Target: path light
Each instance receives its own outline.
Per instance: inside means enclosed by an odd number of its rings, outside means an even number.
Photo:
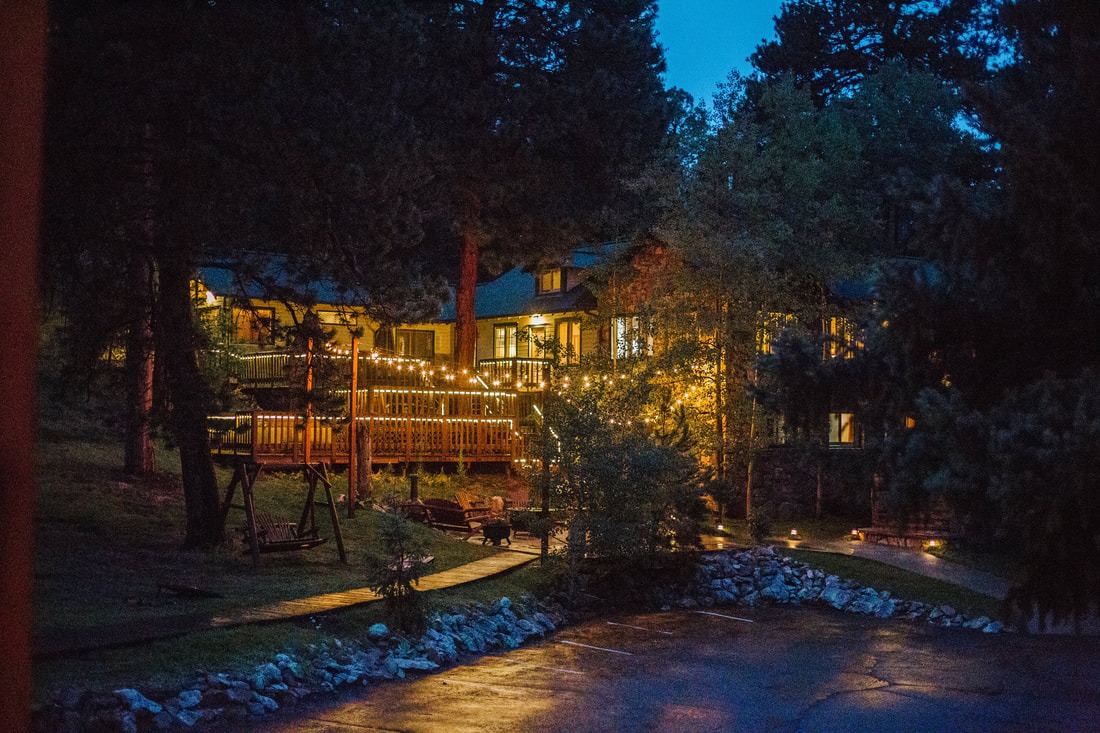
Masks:
[[[796,528],[792,528],[790,531],[790,540],[795,541],[799,541],[800,537]]]

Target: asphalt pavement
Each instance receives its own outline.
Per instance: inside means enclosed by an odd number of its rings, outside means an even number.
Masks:
[[[411,681],[370,687],[357,696],[316,706],[292,709],[256,724],[255,731],[319,733],[333,731],[447,731],[455,733],[537,731],[955,731],[1094,731],[1100,729],[1100,639],[983,634],[976,631],[935,627],[926,623],[866,618],[823,609],[769,607],[621,616],[568,628],[546,641],[505,654],[490,656]]]

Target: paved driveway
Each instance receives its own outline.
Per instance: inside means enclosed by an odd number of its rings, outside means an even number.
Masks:
[[[993,635],[894,620],[881,621],[826,610],[771,608],[718,610],[713,614],[683,612],[618,617],[567,629],[546,642],[503,655],[489,657],[410,682],[374,687],[358,698],[289,711],[289,715],[265,720],[256,730],[281,731],[763,731],[1100,731],[1100,639]]]

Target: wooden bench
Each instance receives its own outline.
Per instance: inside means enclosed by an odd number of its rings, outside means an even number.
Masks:
[[[310,549],[326,542],[326,538],[319,537],[315,530],[299,533],[297,524],[288,520],[274,517],[264,512],[255,512],[256,531],[259,550],[262,553]],[[245,535],[245,540],[250,541],[248,526],[242,528]]]
[[[869,527],[856,529],[858,536],[861,541],[900,547],[924,547],[927,543],[934,542],[943,543],[956,536],[952,533],[944,531],[924,530],[890,527]]]
[[[443,499],[427,499],[423,503],[427,510],[429,523],[432,527],[443,530],[461,531],[466,533],[470,538],[479,532],[482,524],[489,516],[488,510],[479,508],[464,509],[458,503]]]

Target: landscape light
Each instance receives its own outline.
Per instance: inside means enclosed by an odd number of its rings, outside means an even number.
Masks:
[[[798,534],[798,530],[794,528],[793,527],[790,531],[790,539],[796,541],[800,539],[799,535]]]

